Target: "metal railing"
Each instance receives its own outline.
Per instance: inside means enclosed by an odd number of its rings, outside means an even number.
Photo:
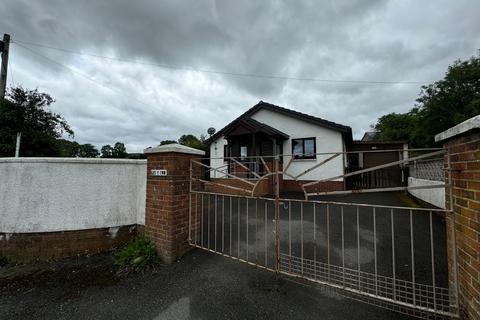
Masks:
[[[228,178],[228,174],[236,176],[251,179],[259,178],[266,173],[261,170],[261,163],[254,161],[240,161],[240,159],[234,158],[228,158],[226,164],[216,167],[217,170],[213,170],[209,169],[207,171],[211,178]]]
[[[415,178],[428,180],[439,181],[445,181],[444,163],[443,159],[429,159],[425,160],[421,160],[415,161],[410,164],[410,172],[409,176]]]
[[[325,192],[306,189],[321,183],[406,165],[414,161],[429,160],[433,157],[443,156],[446,150],[435,150],[426,154],[415,153],[414,157],[355,171],[313,181],[299,181],[312,171],[339,157],[343,153],[324,153],[322,159],[300,173],[291,171],[293,158],[280,165],[279,158],[266,160],[260,156],[254,163],[262,163],[266,173],[250,172],[257,178],[251,179],[237,175],[232,171],[223,173],[230,181],[208,181],[198,177],[205,176],[201,171],[219,172],[219,170],[192,159],[191,176],[189,239],[191,245],[265,269],[321,284],[354,298],[372,304],[418,317],[428,318],[433,314],[437,317],[458,317],[457,288],[458,281],[456,268],[450,270],[447,261],[448,256],[456,258],[455,251],[448,254],[448,250],[455,250],[455,235],[451,238],[452,243],[447,245],[446,218],[454,217],[451,210],[312,200],[318,194],[340,194],[353,193],[348,190]],[[279,182],[282,175],[300,183],[305,199],[281,199]],[[255,192],[261,181],[266,179],[273,184],[275,198],[256,196]],[[360,192],[394,191],[407,190],[409,186],[379,187]],[[433,187],[450,188],[446,184]],[[433,188],[427,185],[415,188]],[[450,170],[449,160],[445,169]],[[455,233],[454,228],[448,232]]]
[[[431,185],[431,184],[408,186],[407,182],[408,172],[408,167],[420,162],[444,155],[445,149],[412,149],[410,150],[398,150],[402,156],[399,160],[362,169],[352,168],[344,168],[345,156],[354,153],[371,153],[392,152],[392,150],[377,150],[346,152],[331,152],[315,153],[317,159],[299,166],[297,160],[291,155],[245,157],[242,162],[235,158],[216,158],[192,160],[193,166],[202,169],[203,173],[200,178],[204,184],[219,184],[219,182],[208,181],[213,178],[220,178],[240,182],[243,194],[248,193],[253,196],[262,180],[267,179],[273,179],[277,173],[285,180],[294,180],[300,187],[306,200],[312,196],[320,195],[358,193],[362,192],[397,191],[430,188],[439,188],[446,187],[446,185]],[[321,184],[327,184],[334,181],[345,181],[346,190],[324,190]],[[225,182],[220,182],[225,188],[238,189],[238,185]],[[214,163],[220,159],[228,162],[220,165]],[[205,161],[214,162],[211,166],[206,164]],[[305,164],[310,165],[305,170]],[[275,169],[277,165],[279,169]]]
[[[423,311],[423,318],[433,313],[444,316],[455,316],[456,295],[448,285],[446,253],[447,248],[445,227],[443,220],[448,211],[437,209],[414,208],[304,200],[280,200],[278,258],[276,254],[275,226],[275,200],[269,198],[249,197],[194,191],[192,197],[190,243],[194,246],[266,269],[312,281],[348,292],[378,302],[404,313],[417,315]]]

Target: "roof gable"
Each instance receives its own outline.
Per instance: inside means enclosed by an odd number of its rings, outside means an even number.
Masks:
[[[209,144],[221,136],[230,128],[241,120],[244,119],[250,121],[246,119],[254,120],[250,117],[259,110],[264,109],[279,113],[317,125],[333,130],[341,132],[347,140],[352,141],[352,131],[350,127],[339,124],[320,118],[296,111],[271,104],[266,102],[261,101],[255,105],[230,123],[205,141]],[[270,127],[269,128],[279,131],[277,129]],[[262,125],[266,125],[262,123]]]

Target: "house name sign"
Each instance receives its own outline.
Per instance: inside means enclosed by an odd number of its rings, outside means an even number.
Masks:
[[[167,176],[168,173],[166,169],[151,169],[151,176]]]

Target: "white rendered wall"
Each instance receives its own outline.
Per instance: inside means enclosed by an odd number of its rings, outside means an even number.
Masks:
[[[419,189],[409,190],[409,193],[418,198],[426,202],[441,208],[445,209],[445,188],[432,188],[430,189]],[[410,177],[408,179],[408,187],[425,186],[431,186],[442,185],[445,183],[442,181],[437,181],[421,179]]]
[[[144,224],[145,218],[146,172],[146,160],[97,159],[51,158],[8,158],[0,160],[0,233],[16,233],[43,232],[111,227],[134,224]]]
[[[261,109],[250,117],[258,121],[266,124],[289,135],[290,139],[286,140],[283,145],[283,153],[289,155],[292,153],[291,144],[291,139],[301,138],[316,137],[316,153],[327,152],[343,152],[343,139],[341,133],[327,128],[284,115],[280,113],[263,109]],[[343,155],[339,156],[305,175],[299,178],[303,180],[316,180],[341,175],[343,174]],[[288,170],[288,174],[296,175],[324,160],[332,156],[332,154],[328,155],[317,155],[316,160],[294,160]],[[283,156],[283,162],[285,166],[290,160],[291,156]],[[284,176],[285,181],[292,178]],[[342,181],[342,179],[338,179],[334,181]]]

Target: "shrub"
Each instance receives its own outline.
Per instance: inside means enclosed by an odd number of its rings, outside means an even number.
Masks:
[[[5,256],[1,254],[0,255],[0,267],[5,266],[10,262],[8,258]]]
[[[154,268],[158,264],[159,260],[157,255],[155,246],[148,240],[144,238],[136,238],[125,246],[117,251],[114,256],[115,256],[116,262],[123,270],[128,272],[132,271],[137,272],[141,271],[145,271]]]

